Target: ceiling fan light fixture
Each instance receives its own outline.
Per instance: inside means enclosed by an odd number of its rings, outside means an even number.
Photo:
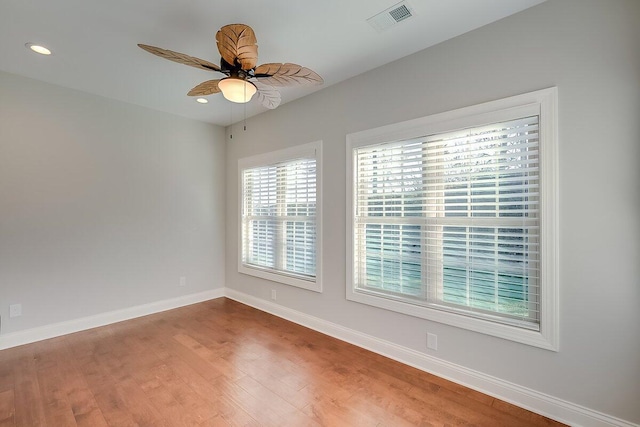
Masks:
[[[231,102],[240,103],[245,103],[251,100],[252,96],[256,93],[257,89],[251,82],[235,77],[229,77],[222,80],[217,84],[224,97]]]
[[[243,24],[230,24],[222,27],[216,34],[217,46],[221,56],[220,66],[208,61],[170,50],[144,44],[137,44],[140,48],[159,57],[206,71],[214,71],[225,75],[225,77],[205,81],[192,88],[186,95],[191,96],[205,96],[222,93],[225,99],[235,103],[247,103],[255,96],[265,108],[273,109],[279,106],[282,100],[281,94],[275,87],[284,86],[322,84],[324,80],[311,69],[292,63],[267,63],[258,65],[257,39],[253,30],[250,26]]]

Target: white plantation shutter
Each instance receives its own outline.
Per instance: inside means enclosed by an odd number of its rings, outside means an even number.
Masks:
[[[353,278],[356,291],[535,330],[540,330],[540,283],[539,136],[539,116],[535,115],[466,129],[398,141],[354,148],[354,255]]]
[[[248,268],[264,270],[305,280],[314,281],[316,276],[316,183],[317,175],[315,158],[303,158],[294,160],[244,169],[241,173],[242,179],[241,258],[242,265]]]

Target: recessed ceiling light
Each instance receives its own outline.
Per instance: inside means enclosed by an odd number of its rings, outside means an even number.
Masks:
[[[205,98],[198,98],[195,100],[199,103],[204,104],[208,103],[208,100]]]
[[[31,43],[27,43],[25,46],[37,53],[44,55],[51,55],[51,51],[45,47],[40,45],[38,45]]]

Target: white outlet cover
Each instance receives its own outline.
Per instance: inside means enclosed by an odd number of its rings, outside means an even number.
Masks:
[[[433,350],[437,350],[437,345],[438,347],[437,340],[437,335],[432,333],[427,333],[427,346],[428,348]]]
[[[21,304],[11,304],[9,308],[9,317],[13,318],[14,317],[18,317],[22,315],[22,309]]]

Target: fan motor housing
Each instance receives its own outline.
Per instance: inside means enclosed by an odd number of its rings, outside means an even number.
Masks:
[[[221,72],[230,76],[237,77],[245,80],[254,77],[254,69],[247,70],[243,70],[239,65],[233,65],[221,58],[220,63]]]

